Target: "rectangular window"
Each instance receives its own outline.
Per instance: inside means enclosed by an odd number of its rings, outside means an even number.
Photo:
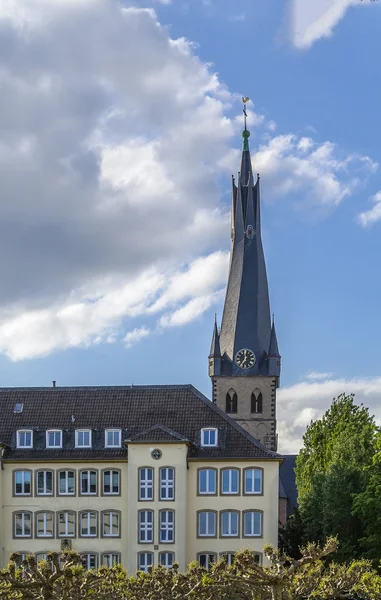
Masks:
[[[119,512],[115,512],[109,511],[111,512],[104,512],[102,515],[102,533],[103,537],[116,537],[120,536],[120,516]]]
[[[91,430],[77,430],[75,433],[75,446],[78,447],[87,448],[91,448]]]
[[[221,513],[221,533],[220,531],[221,536],[234,537],[238,537],[239,533],[239,516],[238,512],[232,511],[225,511]]]
[[[108,448],[120,448],[121,446],[121,430],[119,429],[109,429],[105,431],[105,447]]]
[[[198,555],[198,561],[200,566],[203,567],[208,570],[215,561],[216,563],[216,555],[212,553],[202,553]]]
[[[200,511],[198,514],[198,533],[199,537],[216,537],[216,513],[209,511]]]
[[[31,471],[15,471],[14,476],[14,487],[15,485],[14,491],[15,495],[31,495]]]
[[[203,429],[201,432],[201,445],[205,447],[212,446],[217,446],[218,442],[218,430],[216,429]]]
[[[174,500],[175,497],[174,492],[174,468],[168,467],[160,469],[160,500]]]
[[[21,431],[17,431],[17,447],[20,448],[32,448],[33,446],[33,440],[32,431],[30,430],[19,430]]]
[[[92,569],[96,569],[98,565],[98,558],[97,554],[85,553],[87,554],[81,554],[82,562],[84,568],[88,570]]]
[[[121,564],[121,557],[120,553],[103,553],[102,556],[102,565],[105,566],[110,567],[110,568],[116,565]]]
[[[249,511],[244,513],[244,529],[243,533],[245,537],[260,537],[262,534],[262,513],[258,511]]]
[[[153,511],[139,511],[139,543],[153,543]]]
[[[36,514],[36,537],[53,537],[53,512],[41,512]]]
[[[163,552],[159,554],[159,564],[167,568],[171,568],[174,562],[174,553],[170,552]]]
[[[14,536],[17,537],[28,537],[28,538],[32,537],[32,514],[28,512],[18,512],[14,514]]]
[[[224,469],[221,473],[221,494],[239,494],[239,469]]]
[[[153,468],[139,468],[139,500],[153,500]]]
[[[58,512],[57,523],[58,537],[75,537],[76,525],[75,520],[76,522],[76,516],[74,512],[70,511]]]
[[[168,510],[160,511],[160,543],[174,543],[174,511]]]
[[[153,554],[148,552],[146,553],[139,553],[138,556],[138,570],[145,572],[147,571],[149,567],[153,565]]]
[[[36,476],[37,490],[37,495],[53,495],[53,471],[38,471]]]
[[[110,470],[108,471],[103,471],[103,495],[116,495],[120,494],[120,472],[115,470]]]
[[[80,471],[80,493],[83,495],[97,495],[97,471]]]
[[[214,495],[217,493],[217,473],[215,469],[200,469],[198,472],[198,480],[199,478],[198,484],[199,494]]]
[[[90,512],[85,512],[80,514],[80,535],[83,537],[97,537],[97,514],[94,512],[88,511]]]
[[[232,566],[234,562],[235,553],[231,552],[227,552],[222,555],[223,557],[226,561],[227,565]]]
[[[60,471],[58,475],[58,495],[75,495],[75,471]]]
[[[58,430],[52,430],[46,432],[46,447],[49,448],[62,448],[62,431]]]
[[[262,469],[246,469],[244,472],[244,494],[262,494]]]
[[[35,558],[36,562],[38,563],[42,561],[46,561],[47,557],[47,554],[43,552],[39,552],[41,553],[36,553]]]

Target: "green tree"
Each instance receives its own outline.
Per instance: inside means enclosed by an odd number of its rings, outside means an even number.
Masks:
[[[354,396],[342,394],[332,404],[321,419],[310,423],[303,438],[304,446],[297,458],[296,467],[296,480],[299,504],[304,530],[304,540],[321,541],[330,536],[338,536],[340,540],[340,548],[337,556],[340,561],[362,556],[358,540],[364,536],[362,521],[353,510],[354,497],[365,490],[368,478],[367,469],[371,463],[374,453],[377,428],[373,417],[365,406],[354,404]]]
[[[360,544],[365,556],[373,560],[378,565],[381,560],[381,434],[378,433],[376,439],[376,451],[373,457],[372,465],[368,469],[368,476],[365,490],[355,495],[353,503],[353,512],[362,522],[364,532],[364,536],[360,540]]]
[[[87,571],[82,567],[80,556],[72,551],[64,553],[60,560],[55,552],[48,553],[47,560],[37,564],[32,555],[22,562],[19,554],[12,555],[8,568],[0,571],[0,598],[8,600],[306,600],[310,598],[318,600],[336,600],[357,596],[358,600],[381,600],[381,584],[369,561],[360,561],[339,565],[333,563],[326,565],[327,557],[337,549],[337,541],[331,537],[322,548],[312,543],[301,549],[301,556],[296,561],[281,551],[266,546],[264,552],[269,561],[267,566],[258,565],[251,550],[242,550],[236,554],[234,563],[230,566],[222,559],[208,571],[193,562],[185,573],[181,573],[176,565],[169,569],[160,566],[149,569],[147,573],[140,573],[129,577],[120,565],[112,568],[102,567],[97,570]]]

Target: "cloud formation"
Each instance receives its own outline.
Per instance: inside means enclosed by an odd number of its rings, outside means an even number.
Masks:
[[[370,410],[370,414],[374,415],[378,424],[381,424],[381,377],[367,378],[337,379],[329,378],[329,373],[326,379],[312,382],[307,380],[279,390],[277,406],[278,416],[278,429],[280,444],[279,452],[297,454],[302,446],[302,438],[306,428],[311,420],[319,419],[329,407],[333,398],[343,393],[349,394],[354,392],[356,404],[364,403]]]
[[[290,19],[291,35],[293,43],[298,49],[309,49],[318,39],[326,38],[331,36],[335,27],[343,18],[349,7],[361,4],[361,0],[315,0],[311,3],[304,0],[290,0]]]
[[[373,207],[368,210],[363,212],[358,215],[358,222],[364,227],[370,226],[377,222],[381,220],[381,191],[377,192],[377,193],[370,197],[370,201],[373,203]]]
[[[0,4],[0,78],[2,93],[0,120],[0,178],[2,189],[0,208],[0,351],[14,361],[41,356],[61,349],[119,340],[128,346],[145,337],[143,331],[186,325],[219,300],[227,278],[228,253],[217,249],[229,245],[229,206],[220,204],[219,178],[227,180],[239,163],[239,151],[232,148],[232,139],[237,139],[242,120],[234,114],[241,95],[230,92],[213,71],[196,56],[193,44],[182,38],[172,40],[151,9],[124,7],[116,0],[9,0]],[[275,197],[303,191],[308,201],[334,206],[353,191],[360,175],[376,168],[370,158],[344,155],[330,142],[319,144],[312,139],[289,134],[272,137],[277,125],[256,112],[252,103],[248,107],[253,138],[262,142],[253,157],[255,168],[265,175],[266,196]]]

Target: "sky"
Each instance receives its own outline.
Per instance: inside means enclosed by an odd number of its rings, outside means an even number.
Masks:
[[[281,387],[278,394],[279,451],[297,453],[307,424],[321,415],[339,393],[355,393],[381,424],[381,276],[381,146],[379,142],[381,91],[378,70],[381,47],[381,0],[135,0],[3,0],[0,5],[0,385],[6,386],[83,385],[165,384],[191,383],[210,398],[207,362],[215,312],[220,320],[228,271],[231,177],[239,168],[242,122],[242,95],[249,96],[248,111],[253,168],[261,175],[262,225],[272,310],[275,315],[282,365]]]

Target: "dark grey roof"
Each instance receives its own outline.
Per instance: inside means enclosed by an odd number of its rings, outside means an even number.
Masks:
[[[25,388],[0,388],[0,443],[7,445],[3,459],[31,459],[36,460],[61,459],[105,459],[122,460],[127,458],[128,448],[114,449],[104,448],[104,430],[108,428],[122,428],[122,440],[134,439],[141,440],[145,435],[150,442],[157,435],[163,442],[176,437],[189,441],[188,458],[244,458],[279,459],[279,455],[265,448],[190,384],[168,386],[87,387]],[[45,431],[52,428],[63,429],[63,450],[45,449]],[[214,427],[218,429],[219,446],[215,448],[200,448],[201,428]],[[33,430],[34,446],[32,450],[16,449],[16,431],[24,428]],[[88,428],[92,430],[92,449],[75,449],[75,429]],[[25,405],[22,413],[14,413],[14,407],[19,401]]]
[[[295,476],[295,471],[296,459],[297,455],[284,455],[283,457],[284,459],[280,466],[280,470],[279,472],[280,476],[286,496],[288,500],[288,516],[293,513],[294,508],[298,506],[297,496],[297,492]]]
[[[269,356],[276,357],[280,357],[279,352],[277,339],[275,327],[275,323],[273,322],[271,330],[270,342],[269,349]]]
[[[271,331],[269,296],[266,269],[261,237],[260,214],[260,197],[259,176],[254,184],[249,147],[246,135],[241,160],[241,172],[238,178],[238,185],[233,181],[233,196],[232,209],[235,213],[232,217],[233,237],[229,275],[219,340],[223,358],[222,375],[237,375],[246,376],[269,375],[269,366],[267,358],[270,345]],[[252,368],[243,371],[234,364],[235,353],[242,348],[248,348],[254,351],[257,360]]]
[[[219,336],[216,318],[215,320],[212,339],[210,353],[209,357],[221,357],[221,352],[220,347]]]
[[[177,432],[163,425],[156,425],[146,430],[141,432],[136,435],[132,436],[128,441],[133,442],[168,442],[189,441]]]

